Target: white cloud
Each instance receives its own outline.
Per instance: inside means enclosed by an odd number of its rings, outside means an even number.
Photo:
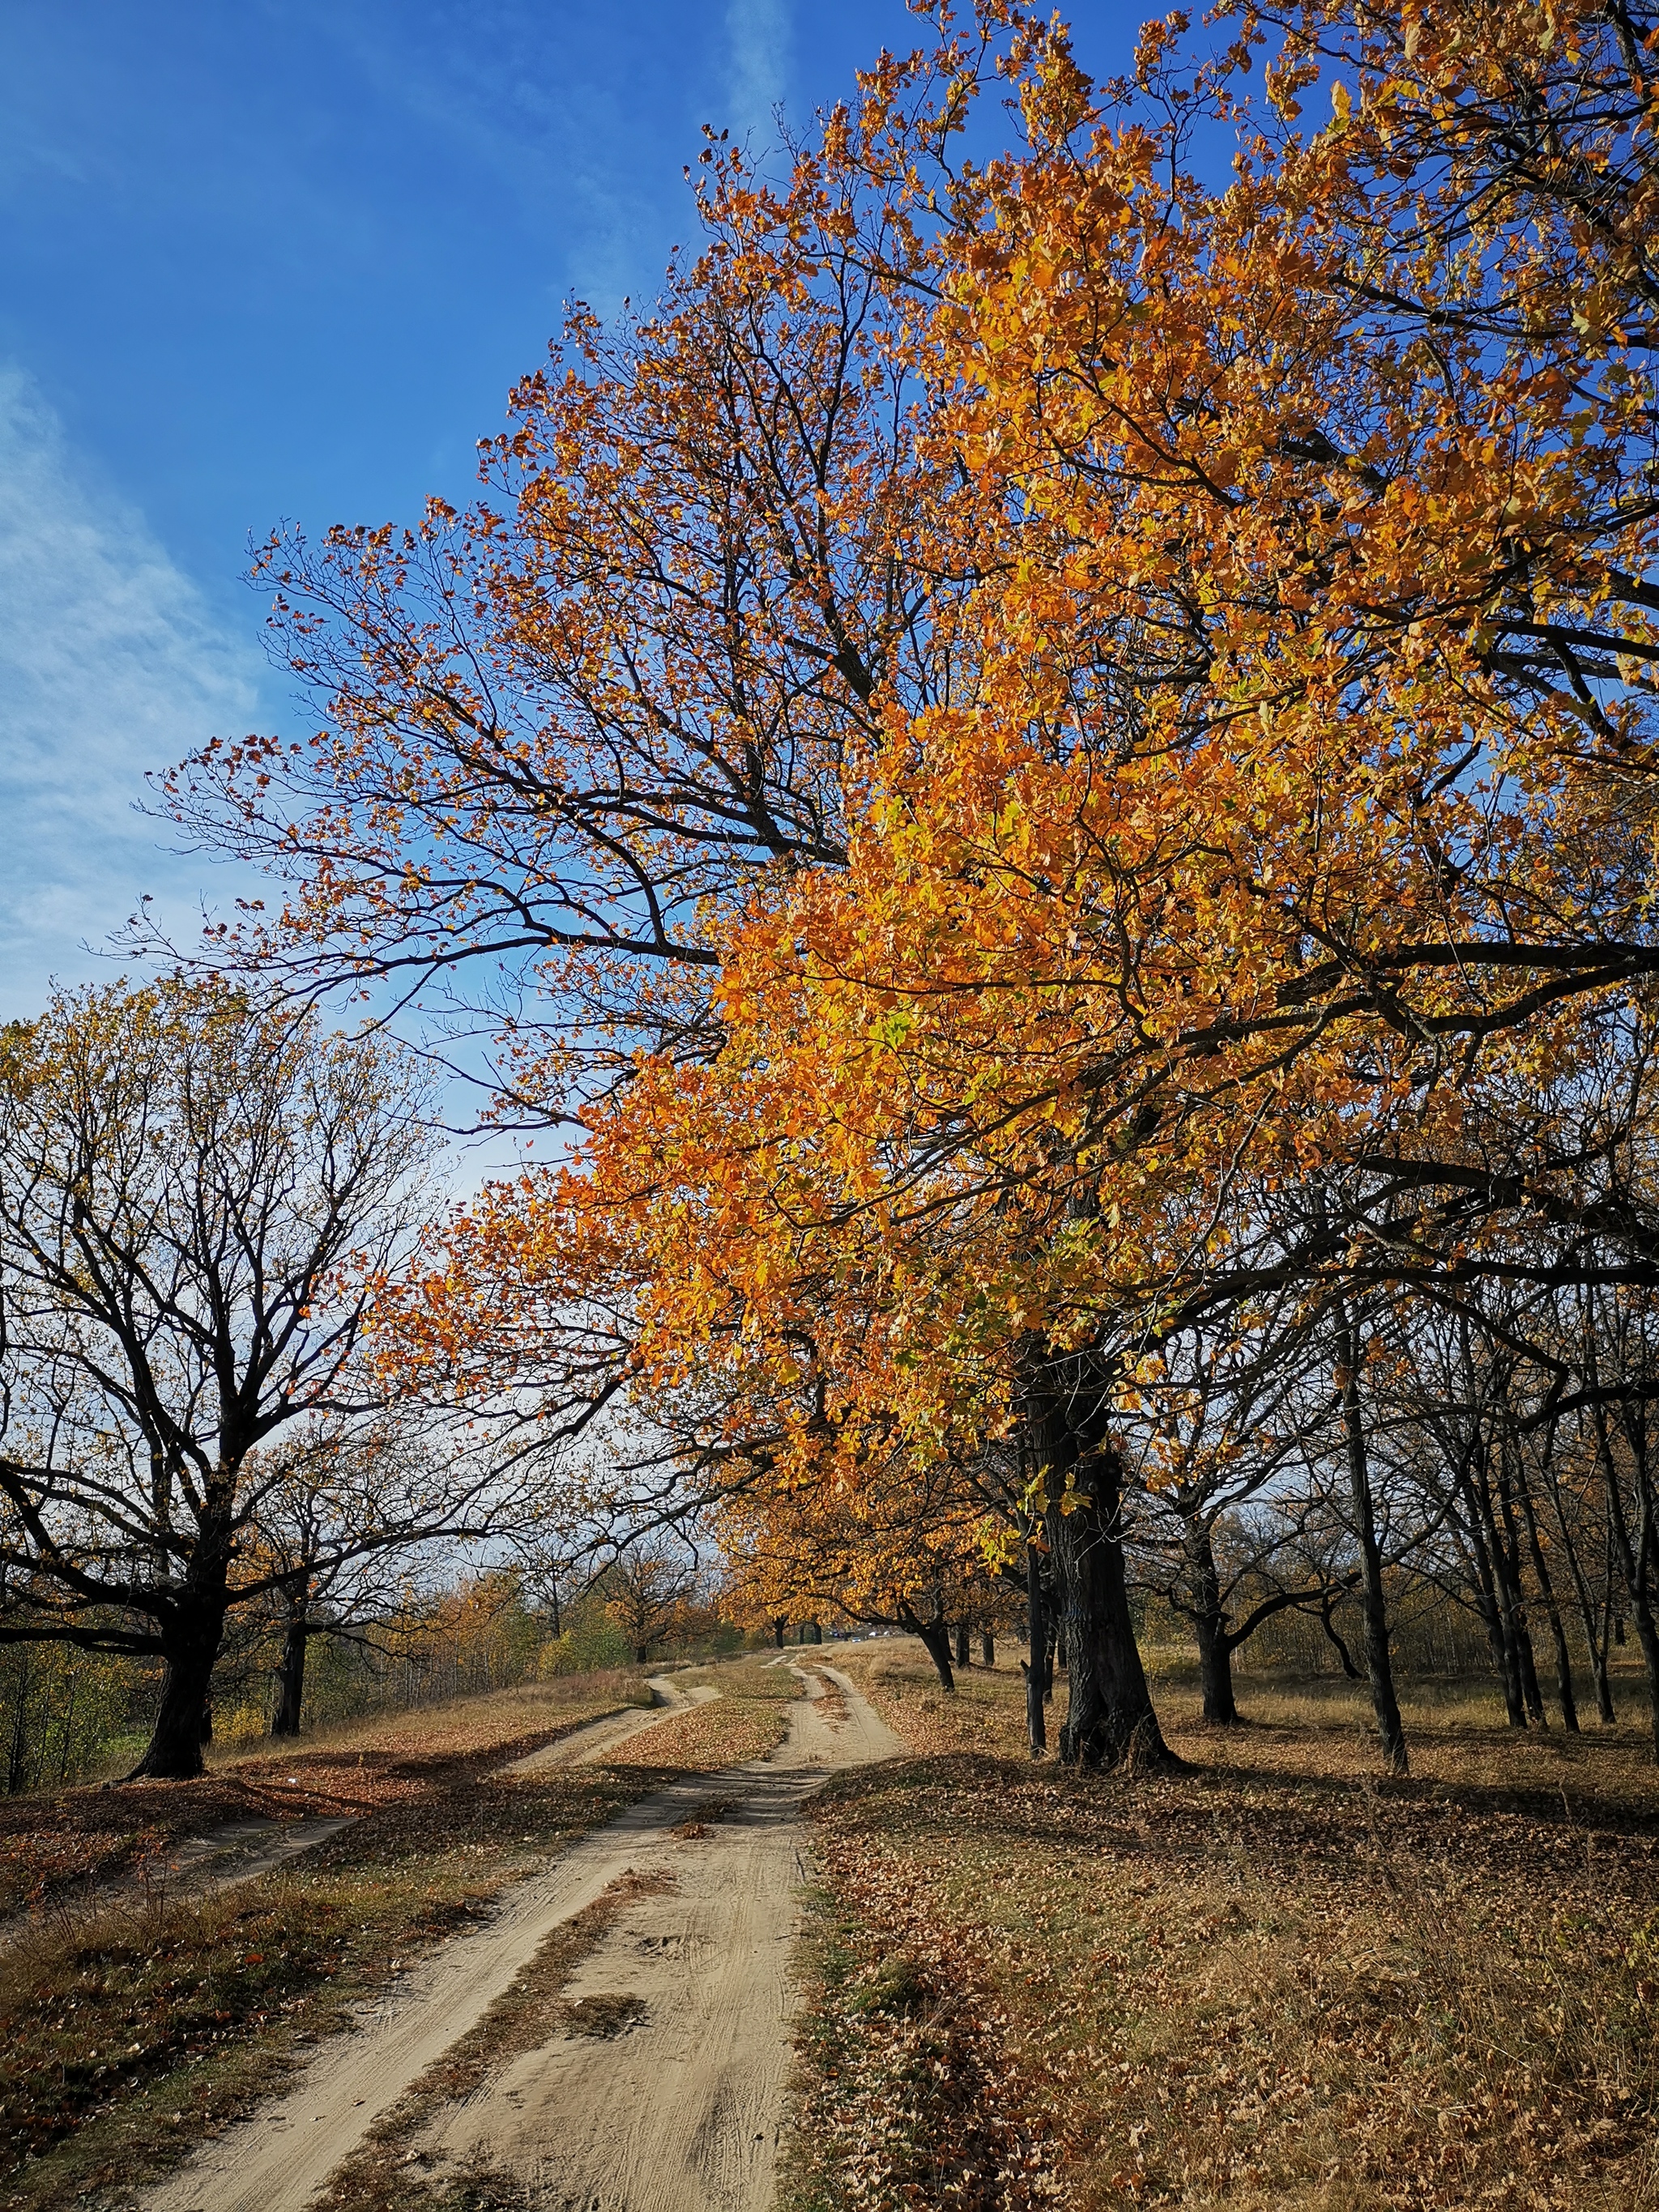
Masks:
[[[81,946],[100,945],[149,892],[164,918],[188,935],[200,884],[223,902],[227,889],[205,863],[167,852],[165,830],[134,812],[145,771],[171,763],[212,733],[243,732],[255,720],[261,664],[254,647],[216,624],[191,581],[173,565],[138,513],[100,490],[77,470],[57,417],[21,371],[0,367],[0,1016],[27,1012],[41,1004],[49,976],[67,981],[111,970]]]
[[[736,136],[750,137],[757,155],[771,149],[777,140],[775,111],[784,100],[791,31],[788,0],[728,0],[725,18],[730,52],[727,94],[732,104]]]

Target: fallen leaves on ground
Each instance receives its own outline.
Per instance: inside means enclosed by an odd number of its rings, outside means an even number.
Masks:
[[[1651,1779],[1628,1742],[1589,1748],[1576,1800],[1549,1802],[1517,1760],[1519,1789],[1455,1781],[1455,1745],[1438,1745],[1438,1780],[1376,1784],[1344,1738],[1321,1747],[1297,1727],[1180,1737],[1191,1771],[1139,1780],[1074,1775],[1023,1756],[1018,1677],[984,1679],[945,1698],[902,1659],[880,1658],[865,1676],[877,1706],[921,1755],[911,1764],[842,1777],[821,1800],[817,1829],[823,1883],[803,2036],[793,2184],[798,2212],[890,2212],[939,2203],[1007,2212],[1042,2205],[1200,2204],[1227,2208],[1636,2205],[1653,2184],[1659,1893]],[[1486,1771],[1495,1752],[1488,1741],[1465,1764]]]

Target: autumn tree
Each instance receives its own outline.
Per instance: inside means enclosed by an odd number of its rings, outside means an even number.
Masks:
[[[258,1502],[244,1567],[270,1583],[258,1610],[269,1612],[279,1644],[271,1736],[296,1736],[301,1731],[309,1650],[316,1639],[349,1640],[366,1650],[398,1647],[416,1596],[416,1577],[432,1547],[428,1533],[434,1506],[457,1478],[442,1462],[455,1449],[453,1437],[427,1432],[418,1419],[398,1426],[382,1412],[374,1419],[296,1421],[282,1432],[267,1463],[249,1470]],[[475,1512],[443,1530],[442,1562],[451,1568],[467,1535],[483,1529],[486,1516]],[[498,1518],[505,1531],[514,1518],[498,1495]]]
[[[217,746],[173,779],[170,801],[192,830],[288,875],[287,904],[243,949],[349,982],[511,972],[526,995],[495,1018],[501,1110],[583,1122],[576,1170],[522,1186],[518,1259],[616,1319],[617,1377],[649,1394],[702,1363],[798,1389],[805,1339],[817,1392],[799,1463],[833,1478],[896,1439],[921,1464],[992,1437],[1017,1439],[1066,1620],[1073,1680],[1064,1754],[1089,1764],[1160,1746],[1125,1592],[1117,1390],[1134,1359],[1228,1302],[1293,1281],[1346,1328],[1345,1425],[1380,1724],[1398,1764],[1354,1337],[1370,1295],[1407,1285],[1659,1284],[1647,1185],[1628,1168],[1650,1116],[1652,586],[1646,19],[1573,1],[1550,18],[1455,0],[1443,9],[1239,10],[1233,48],[1182,61],[1179,18],[1144,35],[1135,88],[1092,86],[1059,27],[996,6],[929,57],[884,61],[774,191],[728,156],[710,161],[706,252],[672,276],[662,310],[612,342],[578,317],[568,357],[520,392],[514,429],[490,454],[501,506],[271,552],[288,659],[326,699],[314,744]],[[962,155],[958,125],[988,81],[1010,94],[1018,142],[981,164]],[[1225,190],[1191,155],[1196,117],[1237,141]],[[507,1192],[454,1244],[473,1260],[501,1247]],[[1297,101],[1325,81],[1332,118],[1304,128]]]
[[[653,1650],[674,1635],[689,1618],[700,1589],[696,1559],[689,1553],[676,1554],[659,1541],[643,1544],[619,1553],[604,1567],[593,1585],[608,1613],[623,1634],[637,1664],[645,1665]]]
[[[714,1522],[731,1572],[730,1600],[756,1623],[802,1617],[897,1628],[921,1638],[943,1689],[953,1692],[952,1631],[965,1636],[975,1621],[988,1627],[1012,1610],[1004,1586],[1019,1552],[1007,1494],[993,1469],[971,1469],[943,1459],[919,1466],[902,1453],[868,1455],[860,1468],[810,1481],[797,1466],[776,1472],[757,1470],[723,1499]]]
[[[1338,1404],[1316,1316],[1303,1315],[1295,1298],[1188,1329],[1138,1363],[1127,1376],[1116,1408],[1136,1480],[1128,1537],[1138,1581],[1160,1595],[1192,1626],[1198,1649],[1203,1719],[1226,1727],[1239,1720],[1231,1668],[1234,1656],[1269,1619],[1292,1607],[1320,1612],[1333,1587],[1332,1577],[1309,1574],[1295,1544],[1302,1493],[1297,1477],[1310,1452],[1329,1437]]]

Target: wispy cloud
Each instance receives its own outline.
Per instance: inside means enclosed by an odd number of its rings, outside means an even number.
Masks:
[[[776,142],[775,112],[786,95],[791,35],[789,0],[727,0],[726,24],[729,46],[728,93],[737,135],[750,138],[757,155],[769,149]]]
[[[149,892],[173,925],[188,933],[198,884],[213,873],[204,863],[168,853],[160,827],[134,812],[145,770],[168,764],[213,732],[244,731],[256,718],[260,663],[254,647],[221,627],[135,510],[104,493],[77,468],[57,417],[22,373],[0,366],[0,1014],[27,1012],[41,1004],[49,976],[69,981],[100,969],[82,945],[99,945]]]

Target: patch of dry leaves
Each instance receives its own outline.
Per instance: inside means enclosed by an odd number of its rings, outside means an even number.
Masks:
[[[619,1770],[678,1770],[714,1771],[769,1756],[782,1741],[788,1730],[785,1705],[775,1698],[724,1696],[678,1713],[605,1752],[604,1765]]]
[[[1176,2203],[1245,2208],[1632,2207],[1653,2196],[1659,1887],[1652,1778],[1629,1746],[1589,1746],[1576,1798],[1543,1793],[1517,1746],[1518,1789],[1455,1781],[1455,1745],[1437,1747],[1440,1778],[1396,1785],[1373,1782],[1361,1747],[1291,1728],[1179,1737],[1194,1770],[1156,1780],[1080,1777],[1024,1758],[1018,1676],[969,1681],[947,1699],[901,1659],[865,1659],[872,1698],[920,1755],[910,1765],[844,1777],[821,1801],[817,1831],[825,1892],[798,2082],[794,2204],[879,2212],[942,2203],[993,2208]],[[1489,1774],[1494,1745],[1483,1741],[1465,1764]]]
[[[318,1747],[306,1742],[246,1758],[192,1782],[125,1782],[0,1800],[0,1915],[49,1902],[133,1872],[165,1884],[170,1855],[185,1839],[252,1818],[294,1821],[320,1816],[359,1816],[418,1800],[459,1760],[508,1759],[554,1741],[590,1720],[631,1703],[626,1680],[590,1677],[555,1700],[502,1698],[400,1716]]]

